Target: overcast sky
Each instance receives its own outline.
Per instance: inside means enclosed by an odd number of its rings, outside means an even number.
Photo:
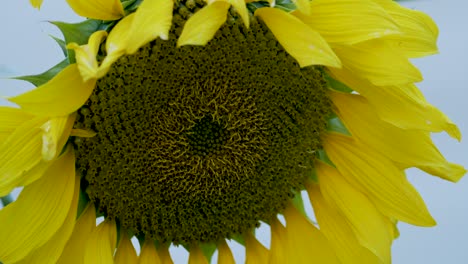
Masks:
[[[414,263],[437,264],[441,263],[456,264],[468,263],[468,179],[463,179],[456,185],[427,175],[416,170],[409,170],[408,175],[425,200],[427,205],[439,225],[433,228],[422,228],[399,224],[401,235],[393,244],[393,263],[399,264]],[[404,2],[406,6],[424,11],[431,15],[439,26],[440,32],[439,44],[440,54],[432,57],[420,59],[414,61],[426,78],[419,86],[429,101],[441,109],[459,126],[464,136],[468,138],[468,109],[467,98],[468,68],[466,64],[468,60],[468,17],[466,13],[468,5],[464,0],[443,1],[437,0],[417,0]],[[44,21],[53,20],[75,22],[81,20],[66,6],[65,1],[46,0],[40,12],[31,8],[28,0],[2,1],[2,14],[0,18],[0,77],[39,73],[46,70],[63,59],[61,51],[48,34],[59,36],[58,30]],[[458,143],[444,134],[436,134],[433,138],[445,156],[450,160],[468,167],[468,145],[467,140]],[[10,95],[24,91],[32,86],[22,82],[10,80],[0,80],[0,96]],[[174,251],[176,263],[188,256],[179,249]],[[235,254],[242,258],[238,253],[241,248],[236,246]],[[269,239],[267,234],[261,240],[266,243]]]

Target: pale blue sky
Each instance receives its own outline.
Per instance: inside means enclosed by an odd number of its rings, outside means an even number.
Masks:
[[[414,263],[436,264],[440,263],[455,264],[463,264],[468,262],[468,179],[463,179],[456,185],[427,175],[416,170],[409,170],[408,175],[425,200],[427,205],[439,225],[433,228],[421,228],[400,224],[401,237],[394,242],[393,251],[393,263],[399,264]],[[468,105],[465,101],[468,96],[466,84],[468,83],[468,50],[468,17],[466,13],[468,4],[461,0],[446,1],[432,0],[416,0],[403,2],[409,7],[427,12],[438,23],[440,30],[439,44],[440,54],[432,57],[415,60],[415,64],[420,68],[425,77],[424,81],[418,85],[431,103],[437,106],[458,124],[464,136],[468,138]],[[19,1],[2,1],[2,14],[0,18],[0,76],[8,76],[40,73],[63,59],[60,49],[48,35],[59,35],[58,30],[44,21],[53,20],[75,22],[81,20],[66,6],[65,1],[46,0],[40,12],[30,7],[27,0]],[[443,154],[450,160],[468,167],[468,141],[456,142],[444,134],[438,134],[433,137]],[[11,80],[0,80],[0,96],[11,95],[32,87],[25,83]],[[176,263],[184,263],[187,256],[183,250],[174,250]],[[241,248],[237,245],[234,253],[242,260]],[[269,239],[266,232],[260,232],[264,235],[261,240],[266,243]]]

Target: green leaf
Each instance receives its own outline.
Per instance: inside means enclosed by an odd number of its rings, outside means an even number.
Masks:
[[[330,118],[328,118],[327,123],[327,130],[329,131],[338,133],[343,134],[348,136],[352,136],[351,134],[346,127],[339,118],[339,117],[335,115]]]
[[[52,35],[48,35],[55,40],[60,47],[65,57],[67,57],[67,50],[65,41]]]
[[[327,81],[329,88],[330,88],[334,90],[346,93],[350,93],[354,91],[349,87],[343,83],[331,77],[331,76],[324,72],[324,76],[326,81]]]
[[[69,60],[65,59],[47,71],[37,75],[32,75],[24,76],[14,77],[11,79],[15,79],[27,81],[31,83],[37,87],[42,85],[49,81],[51,79],[57,74],[61,71],[67,66],[69,65],[68,61]]]
[[[98,30],[102,23],[103,22],[99,20],[89,19],[79,23],[68,23],[57,21],[51,21],[50,23],[58,27],[64,36],[65,41],[66,45],[72,42],[79,44],[77,45],[82,45],[87,44],[88,40],[92,33]],[[67,50],[68,58],[70,64],[75,62],[74,50]]]

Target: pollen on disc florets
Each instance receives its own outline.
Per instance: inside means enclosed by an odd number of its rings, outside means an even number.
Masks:
[[[271,219],[284,209],[294,190],[299,190],[311,171],[314,151],[321,148],[319,135],[326,129],[326,118],[331,112],[331,105],[320,70],[314,67],[300,68],[294,59],[286,53],[263,23],[253,20],[248,31],[233,15],[206,46],[184,46],[176,49],[176,41],[186,17],[185,12],[194,10],[199,7],[180,4],[176,10],[169,41],[157,40],[143,47],[134,55],[121,58],[104,78],[100,79],[91,97],[80,110],[75,127],[97,131],[96,137],[75,139],[77,154],[77,167],[83,176],[87,186],[86,191],[92,201],[109,217],[117,219],[123,227],[145,235],[162,242],[189,243],[194,241],[210,242],[246,232],[263,221]]]

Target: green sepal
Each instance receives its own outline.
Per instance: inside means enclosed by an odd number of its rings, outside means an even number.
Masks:
[[[142,0],[123,0],[122,3],[122,5],[125,11],[128,13],[135,11],[139,6],[142,2]]]
[[[79,218],[85,209],[89,202],[89,198],[88,196],[84,191],[80,189],[78,204],[77,209],[77,216],[76,214],[77,219]]]
[[[67,57],[67,52],[68,54],[65,41],[52,35],[49,35],[50,37],[54,39],[61,49],[64,56]]]
[[[294,191],[293,189],[294,197],[292,200],[292,203],[297,210],[303,215],[307,217],[307,215],[305,211],[304,204],[302,197],[302,195],[300,191]]]
[[[321,161],[335,168],[337,167],[334,164],[329,158],[325,151],[325,150],[321,149],[323,150],[318,150],[317,153],[317,158]]]
[[[238,243],[244,246],[245,246],[245,240],[243,236],[239,234],[235,234],[237,235],[232,235],[231,238]]]
[[[37,75],[33,75],[14,77],[12,79],[22,80],[27,81],[31,83],[37,87],[42,85],[46,83],[66,67],[69,65],[68,61],[69,60],[65,59],[59,63],[48,70],[47,71]]]
[[[352,135],[348,130],[346,127],[339,118],[338,116],[334,115],[330,118],[328,118],[327,123],[327,130],[331,132],[335,132],[341,134],[349,136],[353,136]]]
[[[318,178],[317,173],[315,168],[314,166],[311,171],[308,178],[315,183],[318,183]]]
[[[79,23],[68,23],[57,21],[50,21],[50,23],[58,27],[62,33],[64,37],[66,45],[73,42],[79,44],[77,45],[82,45],[87,44],[89,37],[95,32],[100,29],[102,22],[103,21],[91,19],[88,19],[84,21]],[[67,50],[68,59],[70,64],[75,62],[74,50]]]
[[[331,77],[328,73],[324,72],[324,76],[326,81],[327,81],[328,87],[334,90],[346,93],[352,93],[353,91],[352,89],[345,84]]]
[[[199,245],[203,253],[207,259],[209,264],[210,262],[211,264],[211,260],[213,255],[217,248],[216,244],[214,243],[203,243]]]
[[[14,201],[13,197],[9,194],[8,195],[1,197],[0,198],[1,204],[2,202],[3,207],[7,207],[6,206]]]
[[[275,7],[279,9],[281,9],[287,12],[291,12],[297,9],[297,7],[292,1],[288,0],[278,0],[276,1],[275,2]]]

